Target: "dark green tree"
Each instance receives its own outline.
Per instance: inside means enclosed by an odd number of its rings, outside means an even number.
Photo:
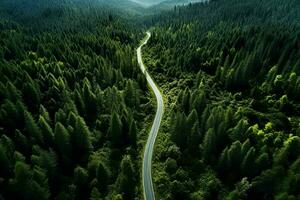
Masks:
[[[120,146],[122,143],[122,123],[120,119],[118,114],[114,112],[113,112],[111,116],[109,130],[109,137],[111,141],[113,146],[116,147],[120,147]]]

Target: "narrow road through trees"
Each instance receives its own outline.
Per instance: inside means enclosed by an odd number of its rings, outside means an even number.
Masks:
[[[143,42],[139,47],[137,50],[137,56],[139,65],[147,80],[150,86],[156,97],[157,103],[157,108],[155,117],[147,142],[144,152],[143,163],[143,170],[142,174],[143,178],[143,183],[144,199],[147,200],[154,200],[155,198],[154,190],[152,180],[152,169],[151,171],[152,163],[152,159],[154,148],[155,141],[157,136],[162,119],[164,108],[162,95],[159,90],[155,83],[147,71],[142,59],[142,47],[147,44],[148,41],[151,36],[151,32],[147,32],[147,35]]]

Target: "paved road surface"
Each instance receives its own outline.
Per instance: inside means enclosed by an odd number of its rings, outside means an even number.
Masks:
[[[143,46],[147,44],[148,41],[151,36],[151,32],[147,32],[147,35],[144,41],[141,45],[137,50],[137,56],[139,65],[142,71],[145,75],[148,82],[156,97],[157,103],[157,109],[155,117],[147,142],[144,152],[143,163],[143,170],[142,174],[143,178],[143,183],[144,199],[147,200],[155,200],[155,196],[153,187],[152,178],[152,171],[151,169],[153,152],[154,148],[155,141],[158,133],[162,118],[164,109],[163,100],[162,95],[159,90],[152,78],[151,78],[144,65],[142,59],[142,54],[141,50]]]

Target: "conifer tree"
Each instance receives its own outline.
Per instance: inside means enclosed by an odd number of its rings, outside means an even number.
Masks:
[[[51,147],[54,143],[53,144],[54,138],[54,134],[52,129],[43,116],[40,116],[39,121],[38,123],[41,130],[41,132],[43,135],[45,143],[46,146]]]
[[[90,86],[90,84],[88,80],[89,79],[85,79],[83,89],[83,96],[85,111],[85,119],[89,122],[91,123],[95,121],[97,117],[99,110],[98,103],[97,105],[97,100],[95,94],[91,91]]]
[[[216,140],[215,131],[211,128],[206,132],[202,146],[203,151],[202,156],[205,162],[210,163],[214,162],[216,154]]]
[[[137,128],[135,120],[132,120],[129,128],[129,137],[131,145],[135,148],[137,145]]]
[[[228,152],[228,147],[226,147],[221,154],[219,158],[218,167],[218,169],[221,175],[226,176],[228,169],[229,171],[230,164]]]
[[[107,185],[108,187],[110,177],[109,172],[106,166],[101,162],[100,161],[96,170],[96,175],[98,184],[98,188],[101,193],[103,193],[107,192]]]
[[[88,172],[83,168],[79,166],[77,166],[74,170],[74,180],[76,187],[76,197],[79,199],[85,198],[88,195],[86,195],[88,192]]]
[[[39,114],[43,117],[45,121],[49,124],[51,123],[51,119],[49,113],[46,108],[42,105],[40,105]]]
[[[7,155],[6,151],[3,146],[0,145],[0,176],[4,178],[7,177],[9,177],[11,173],[11,163],[8,156]]]
[[[253,169],[256,169],[255,162],[256,157],[255,152],[255,148],[253,147],[251,147],[243,159],[242,163],[241,168],[242,173],[248,177],[251,178],[253,177],[255,170]]]
[[[190,134],[187,139],[188,148],[190,153],[194,155],[199,151],[199,145],[201,141],[200,142],[201,137],[199,125],[199,122],[196,122],[193,126],[191,130]]]
[[[120,119],[118,114],[114,112],[113,112],[111,116],[110,122],[109,133],[109,137],[114,147],[120,147],[122,138],[122,123]]]
[[[117,182],[117,191],[123,196],[124,200],[131,199],[132,199],[133,196],[135,192],[135,186],[134,188],[135,182],[135,180],[134,169],[132,165],[131,157],[127,155],[125,155],[121,163],[121,171],[118,177]]]
[[[33,83],[34,82],[27,82],[29,83],[25,83],[24,87],[22,92],[24,101],[31,111],[35,112],[39,107],[41,99],[41,95],[39,90],[37,88]]]
[[[27,134],[33,138],[37,144],[44,145],[44,139],[40,129],[39,128],[32,116],[28,111],[25,111],[24,116],[26,130]]]
[[[73,135],[72,136],[72,137],[74,156],[75,154],[79,161],[79,163],[86,163],[91,152],[93,147],[92,148],[91,139],[91,134],[83,119],[84,118],[78,117],[77,120]]]
[[[71,145],[70,136],[66,128],[59,122],[57,123],[56,124],[54,134],[54,140],[58,151],[60,155],[61,155],[67,159],[70,159],[72,147]]]
[[[185,113],[175,113],[172,120],[171,135],[172,133],[171,138],[174,143],[183,150],[184,149],[186,148],[187,135],[186,134],[186,118],[184,114]]]

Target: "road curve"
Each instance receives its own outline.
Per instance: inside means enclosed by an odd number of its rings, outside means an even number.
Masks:
[[[144,199],[147,200],[155,200],[155,196],[154,191],[152,180],[152,169],[151,171],[152,163],[152,159],[155,141],[158,133],[162,118],[164,109],[163,100],[162,95],[159,90],[155,83],[147,71],[142,59],[142,47],[147,44],[148,41],[151,36],[151,32],[147,32],[147,35],[143,43],[138,47],[137,52],[138,63],[142,71],[146,77],[147,81],[150,86],[156,97],[157,103],[157,108],[155,118],[147,141],[146,146],[144,150],[143,165],[142,175],[143,179],[143,185]]]

